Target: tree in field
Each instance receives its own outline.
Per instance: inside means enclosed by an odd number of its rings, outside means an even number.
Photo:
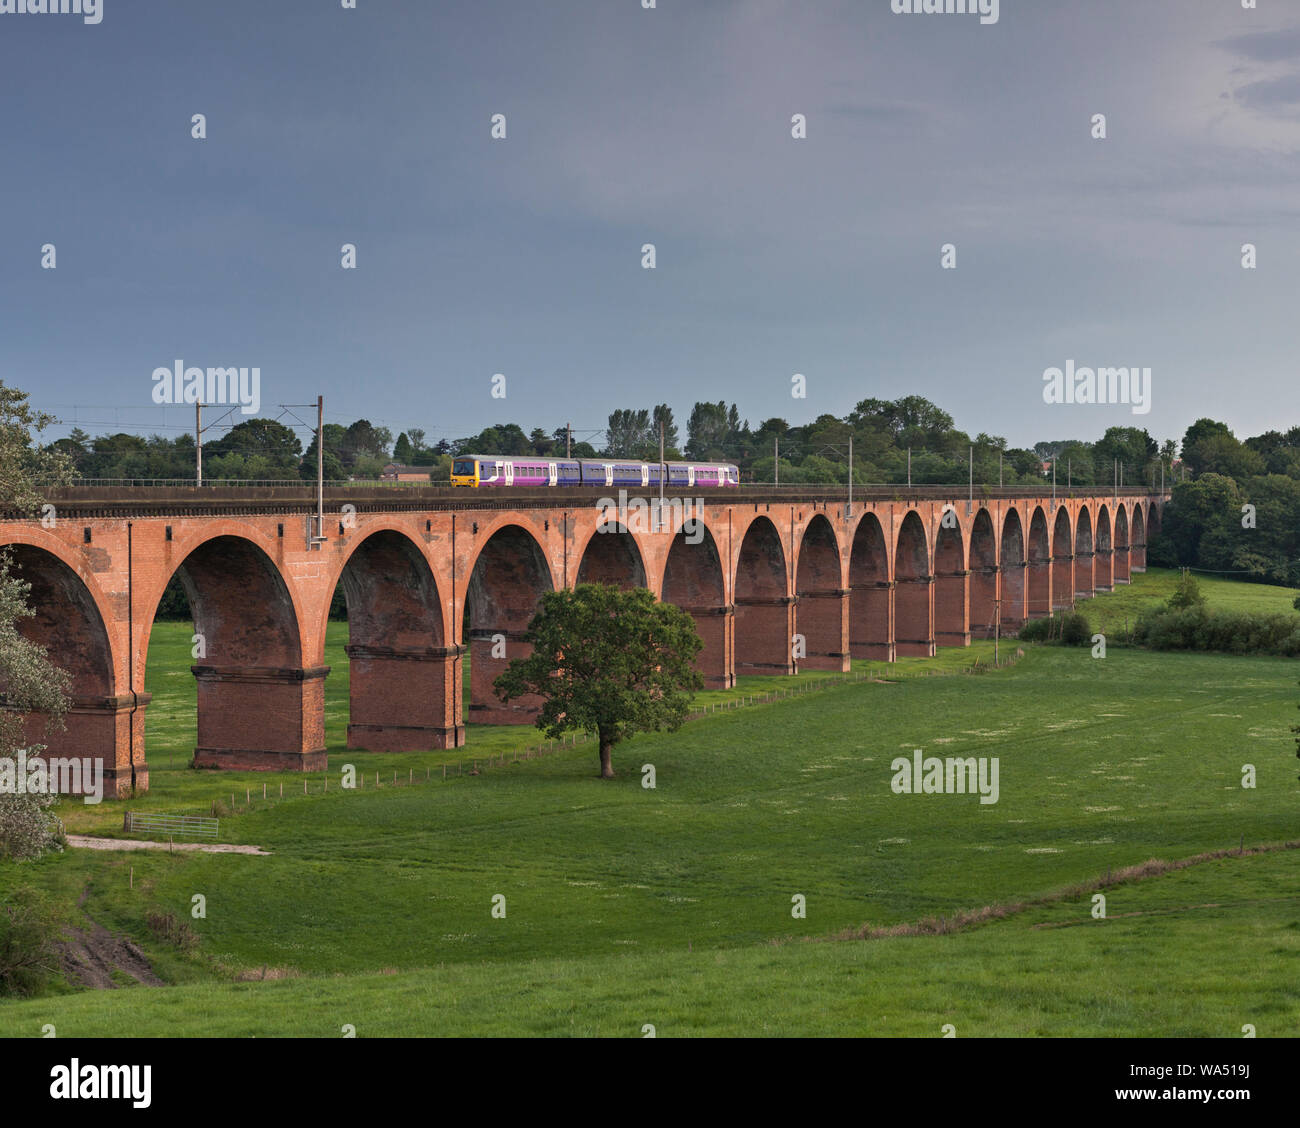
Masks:
[[[598,734],[601,778],[613,778],[612,751],[615,744],[636,733],[680,728],[693,695],[704,683],[693,663],[702,645],[689,614],[672,605],[660,602],[646,589],[623,590],[609,585],[583,584],[574,589],[547,592],[523,639],[534,647],[527,658],[513,660],[493,686],[503,702],[531,694],[544,699],[536,724],[548,737],[557,738],[573,730]]]
[[[36,713],[46,716],[46,732],[61,725],[67,709],[70,680],[67,674],[51,665],[44,649],[21,635],[17,624],[34,614],[27,602],[31,586],[13,573],[13,559],[6,549],[0,552],[0,706],[0,757],[16,762],[18,751],[25,749],[29,755],[43,751],[43,746],[27,744],[23,714]],[[43,499],[35,484],[39,478],[57,485],[67,484],[71,477],[70,461],[65,453],[34,447],[31,436],[55,421],[50,416],[30,410],[26,394],[0,383],[0,511],[26,517],[38,511]],[[27,859],[61,846],[62,826],[50,811],[55,799],[48,795],[0,793],[0,858]]]

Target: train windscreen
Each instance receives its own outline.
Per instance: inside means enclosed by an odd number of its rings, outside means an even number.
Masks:
[[[473,459],[456,459],[453,464],[453,474],[460,476],[468,476],[473,474],[475,466]]]

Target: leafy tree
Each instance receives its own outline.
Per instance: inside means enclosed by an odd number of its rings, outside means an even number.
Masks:
[[[699,461],[723,457],[731,430],[726,401],[715,403],[696,402],[688,419],[686,451],[687,457]]]
[[[529,434],[529,441],[532,446],[532,452],[540,457],[546,457],[553,454],[557,446],[555,438],[548,435],[542,427],[536,427]]]
[[[661,423],[662,427],[665,452],[672,449],[675,453],[679,442],[678,428],[675,423],[672,408],[666,404],[659,404],[654,407],[652,413],[651,442],[658,448]],[[665,453],[666,458],[670,457]]]
[[[544,703],[535,724],[553,739],[569,731],[594,731],[598,736],[601,778],[613,778],[612,746],[638,732],[678,729],[684,720],[693,695],[704,683],[693,663],[702,645],[689,614],[670,604],[659,602],[647,589],[622,590],[610,585],[586,584],[546,593],[523,639],[533,646],[529,657],[514,660],[493,685],[503,702],[526,695],[540,696]]]
[[[391,432],[386,428],[373,426],[368,420],[360,419],[348,426],[340,444],[339,457],[344,466],[350,469],[354,468],[358,460],[363,459],[382,464],[389,459],[388,449],[391,439]]]
[[[18,624],[35,614],[28,604],[31,585],[15,574],[11,552],[0,549],[0,703],[7,707],[0,709],[0,756],[13,761],[24,748],[30,756],[45,750],[42,744],[30,744],[26,738],[26,714],[44,715],[46,733],[62,728],[72,681],[66,673],[52,666],[44,648],[22,636]],[[61,486],[71,480],[71,470],[66,453],[35,447],[31,437],[55,421],[51,416],[31,411],[25,394],[0,382],[0,511],[22,515],[36,513],[43,501],[36,484],[40,478]],[[27,858],[61,846],[62,826],[50,811],[54,796],[23,794],[0,794],[0,856]]]
[[[402,432],[398,437],[393,450],[393,460],[397,463],[403,465],[411,465],[414,455],[414,449],[406,432]]]
[[[642,459],[651,445],[651,418],[649,410],[617,409],[609,415],[604,454],[611,457]],[[657,451],[657,436],[652,446]]]

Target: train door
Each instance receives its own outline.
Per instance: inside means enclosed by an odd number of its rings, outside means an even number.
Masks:
[[[555,462],[548,463],[548,484],[552,487],[556,487],[558,480],[558,468]]]
[[[641,483],[642,487],[647,487],[649,484],[649,475],[650,473],[648,464],[641,464]]]
[[[612,463],[604,463],[605,479],[605,485],[608,487],[613,485],[613,478],[614,468]]]
[[[505,477],[506,485],[509,486],[513,485],[514,477],[514,467],[513,462],[507,460],[505,463]]]
[[[687,483],[688,487],[694,487],[695,483],[695,468],[693,465],[687,467],[687,477],[688,479]]]

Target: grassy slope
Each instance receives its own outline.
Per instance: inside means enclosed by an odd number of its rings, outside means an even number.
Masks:
[[[1165,1031],[1128,1006],[1072,1009],[1083,1026],[1049,1026],[1054,1031],[1191,1032],[1196,1023],[1223,1021],[1187,991],[1232,956],[1257,962],[1254,988],[1230,991],[1232,1008],[1280,1006],[1294,1029],[1297,1009],[1277,974],[1296,938],[1295,856],[1216,863],[1197,902],[1240,903],[1243,875],[1264,872],[1283,900],[1247,909],[1106,923],[1125,938],[1109,959],[1088,927],[1032,932],[1019,920],[944,939],[756,947],[755,941],[784,939],[1028,897],[1145,858],[1294,836],[1293,662],[1115,651],[1102,663],[1083,651],[1033,650],[1019,667],[977,679],[905,678],[896,684],[858,684],[697,721],[678,735],[641,738],[621,751],[622,778],[597,782],[590,748],[411,788],[273,800],[223,824],[223,838],[267,844],[275,857],[64,855],[27,870],[71,900],[89,883],[88,911],[103,923],[139,934],[148,905],[185,913],[193,892],[207,896],[208,919],[194,922],[207,957],[227,967],[282,967],[317,976],[403,968],[403,974],[237,986],[208,983],[175,990],[47,999],[0,1008],[0,1033],[20,1031],[31,1013],[110,1034],[119,1020],[156,1033],[192,1005],[206,1008],[202,1032],[332,1032],[319,1014],[363,1014],[375,1033],[623,1032],[621,1014],[648,1011],[689,1032],[825,1032],[893,1013],[879,1032],[933,1033],[933,1015],[953,1012],[953,991],[990,959],[1020,969],[1006,1006],[986,1010],[980,1031],[1029,1032],[1052,995],[1076,999],[1093,976],[1144,996],[1158,983]],[[193,689],[184,628],[159,628],[151,658],[150,760],[154,791],[139,806],[196,810],[242,786],[237,778],[185,768],[193,737]],[[888,759],[913,749],[1001,757],[1002,801],[987,808],[966,797],[896,797],[889,790]],[[333,653],[328,718],[332,772],[346,761],[400,772],[531,742],[519,729],[472,731],[470,748],[440,755],[372,756],[339,748],[346,717],[346,660]],[[211,966],[146,943],[164,976],[176,982],[210,979]],[[68,810],[68,822],[86,830],[120,827],[120,805]],[[827,1003],[867,960],[873,973],[845,997],[856,1018]],[[921,944],[932,995],[907,999]],[[1132,888],[1141,898],[1191,877],[1179,874]],[[635,769],[653,762],[660,786],[643,791]],[[790,919],[790,895],[808,896],[808,921]],[[1260,788],[1241,790],[1240,767],[1257,764]],[[507,895],[507,920],[489,917],[492,894]],[[1178,942],[1179,963],[1159,971],[1164,944]],[[969,664],[972,652],[948,651],[937,665]],[[890,674],[921,673],[934,665],[912,660]],[[552,999],[549,1006],[518,1003],[523,991]],[[1134,590],[1084,604],[1091,614]],[[135,891],[126,889],[126,866],[135,866]],[[931,977],[937,959],[952,972]]]
[[[508,964],[451,963],[406,972],[256,983],[217,983],[23,1001],[0,1009],[0,1034],[38,1037],[44,1022],[55,1022],[60,1036],[338,1036],[347,1022],[362,1036],[641,1036],[644,1023],[654,1024],[658,1036],[937,1036],[947,1022],[962,1036],[1104,1036],[1239,1037],[1244,1023],[1255,1025],[1259,1036],[1294,1036],[1300,1032],[1300,874],[1292,854],[1233,858],[1113,890],[1107,906],[1112,919],[1093,921],[1086,901],[1067,902],[978,929],[948,936],[844,943],[807,943],[522,960]]]

